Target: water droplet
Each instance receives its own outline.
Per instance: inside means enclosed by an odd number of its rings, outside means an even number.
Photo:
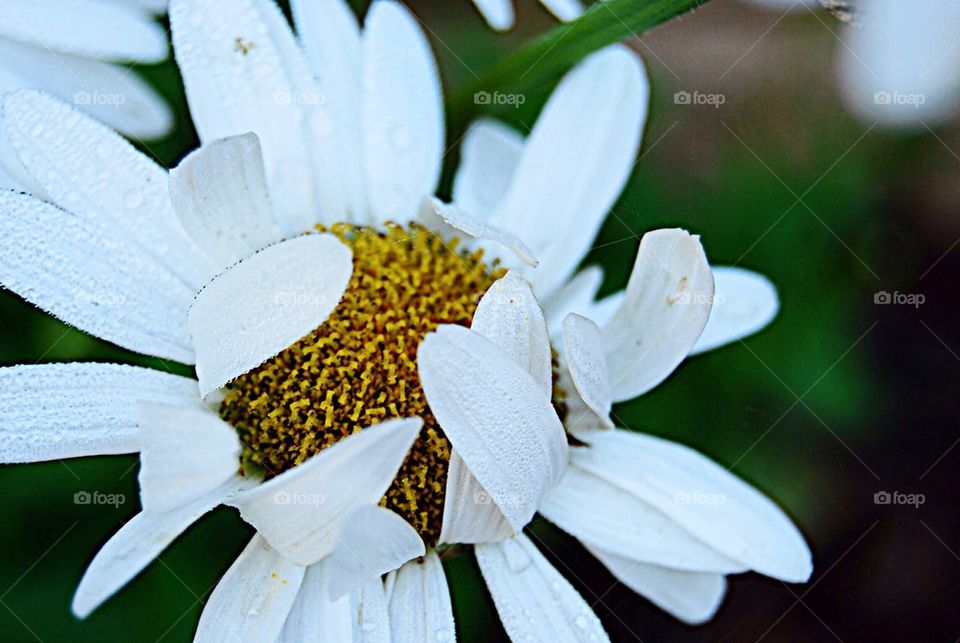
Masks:
[[[364,620],[361,627],[364,632],[373,632],[376,628],[376,624],[372,621],[368,620]]]
[[[588,627],[589,623],[588,619],[584,615],[580,615],[575,618],[574,622],[575,626],[579,629],[584,630]]]
[[[518,573],[524,570],[530,565],[531,561],[530,557],[518,543],[511,541],[504,542],[504,549],[508,567],[513,573]]]
[[[445,643],[451,639],[451,631],[445,628],[440,629],[436,630],[435,635],[436,641],[439,643]]]
[[[136,189],[128,190],[124,197],[124,203],[125,207],[132,209],[139,207],[143,202],[144,198],[142,192]]]
[[[398,151],[406,151],[412,144],[410,132],[405,128],[401,127],[393,130],[390,136],[390,142],[394,149]]]

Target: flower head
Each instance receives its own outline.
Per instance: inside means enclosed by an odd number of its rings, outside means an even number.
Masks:
[[[508,633],[515,639],[604,639],[603,628],[586,603],[522,532],[537,512],[581,540],[621,581],[687,622],[709,619],[723,594],[725,575],[750,569],[795,582],[810,575],[810,555],[801,536],[778,507],[723,469],[685,447],[612,427],[611,404],[645,393],[666,379],[686,356],[759,330],[776,313],[776,294],[763,277],[738,269],[710,269],[699,238],[677,228],[645,234],[626,291],[596,302],[600,271],[576,269],[627,178],[638,150],[649,88],[640,61],[623,48],[594,54],[562,80],[527,139],[491,120],[478,122],[468,133],[451,205],[433,198],[444,143],[439,82],[430,51],[412,16],[395,2],[375,1],[361,31],[345,4],[331,0],[293,3],[299,40],[267,0],[172,2],[175,48],[203,144],[168,175],[103,126],[37,91],[17,92],[4,100],[3,119],[20,160],[52,202],[22,194],[2,193],[0,283],[76,326],[132,350],[196,365],[196,380],[133,367],[97,364],[22,366],[0,370],[0,454],[7,463],[139,451],[142,510],[94,558],[74,598],[74,612],[84,617],[138,573],[190,524],[219,503],[234,506],[258,532],[216,588],[199,623],[198,639],[350,638],[378,634],[402,641],[454,637],[452,609],[438,552],[446,545],[471,545]]]

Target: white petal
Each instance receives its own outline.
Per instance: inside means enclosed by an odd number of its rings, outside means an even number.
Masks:
[[[450,596],[441,562],[436,553],[432,551],[420,561],[411,561],[389,576],[386,584],[393,589],[389,593],[388,605],[390,618],[391,640],[399,642],[455,641],[455,627]]]
[[[56,317],[91,334],[134,351],[193,364],[194,356],[186,324],[192,292],[182,281],[151,257],[130,246],[128,239],[115,230],[67,212],[27,195],[0,191],[0,284]]]
[[[382,575],[395,570],[408,561],[425,554],[425,546],[417,531],[399,515],[388,509],[373,505],[368,505],[355,510],[345,518],[340,530],[336,547],[327,560],[329,598],[336,599],[362,587],[372,581],[379,580]]]
[[[585,403],[578,392],[568,369],[562,366],[559,370],[558,387],[564,394],[563,401],[566,411],[563,421],[567,432],[578,432],[598,430],[605,431],[610,428],[609,418],[602,418]]]
[[[354,611],[354,643],[391,643],[391,633],[388,606],[383,583],[379,579],[370,583],[361,590],[351,595],[351,605]]]
[[[284,233],[291,235],[306,231],[321,218],[320,206],[322,195],[314,182],[319,172],[315,157],[327,150],[320,135],[319,122],[323,117],[321,96],[310,73],[302,52],[283,16],[275,4],[266,0],[172,0],[169,11],[175,51],[195,125],[202,141],[206,142],[248,132],[255,132],[261,140],[268,184]]]
[[[567,443],[563,428],[549,400],[533,378],[495,345],[477,332],[456,325],[442,325],[421,342],[418,351],[418,363],[421,382],[432,411],[452,444],[471,471],[503,513],[514,530],[518,531],[529,522],[545,492],[559,480],[567,460]]]
[[[512,0],[474,0],[474,3],[479,11],[490,27],[498,31],[505,31],[511,28],[514,23],[514,16]]]
[[[278,643],[301,643],[307,641],[344,641],[389,643],[389,627],[383,586],[379,577],[360,590],[336,600],[330,600],[326,590],[328,561],[323,561],[308,567],[295,602],[288,616]]]
[[[93,0],[45,0],[41,4],[30,0],[5,0],[0,7],[0,35],[45,49],[96,59],[118,61],[160,62],[166,58],[168,49],[164,30],[142,11],[116,3],[106,3]]]
[[[527,282],[512,271],[491,286],[480,301],[473,317],[471,328],[493,342],[504,354],[513,358],[516,363],[530,374],[549,400],[552,393],[551,349],[542,312]],[[458,452],[454,448],[449,465],[440,542],[455,543],[497,542],[511,535],[513,530],[500,509],[463,461]]]
[[[327,556],[337,544],[337,535],[344,518],[357,507],[377,503],[390,485],[423,423],[418,417],[397,420],[388,420],[354,434],[325,449],[302,464],[285,472],[236,498],[231,504],[237,506],[245,520],[256,527],[272,545],[290,559],[304,565],[311,564]]]
[[[141,447],[137,425],[137,402],[144,401],[182,405],[196,404],[199,398],[196,381],[146,368],[113,364],[67,363],[17,366],[0,368],[0,463],[32,462],[84,456],[135,452]]]
[[[540,0],[543,5],[558,19],[565,22],[571,21],[578,17],[583,11],[583,6],[580,0]]]
[[[596,323],[601,329],[606,326],[621,307],[626,297],[626,291],[622,290],[611,294],[599,300],[592,303],[589,307],[585,315]]]
[[[863,4],[862,20],[857,28],[845,30],[843,47],[839,48],[840,62],[839,66],[842,95],[849,107],[867,123],[879,122],[889,126],[912,126],[923,131],[923,124],[933,125],[955,115],[960,104],[960,45],[960,5],[952,0],[929,0],[921,5],[900,0],[872,0]]]
[[[198,519],[240,488],[243,483],[239,478],[235,478],[191,503],[174,511],[163,513],[140,512],[124,525],[99,551],[85,572],[73,598],[72,611],[79,618],[84,618],[137,575],[158,556],[169,544]]]
[[[589,266],[580,271],[547,300],[544,304],[544,309],[550,335],[559,343],[562,338],[562,324],[567,315],[571,313],[577,313],[593,320],[597,325],[603,325],[597,320],[592,318],[589,314],[596,305],[594,301],[603,279],[603,270],[597,266]]]
[[[657,566],[640,563],[593,548],[588,549],[609,569],[614,576],[628,587],[687,624],[696,625],[709,621],[715,614],[723,599],[727,584],[724,575],[680,571]]]
[[[535,283],[538,296],[547,297],[563,284],[587,251],[608,212],[625,184],[635,159],[646,114],[649,89],[640,59],[628,50],[615,45],[592,55],[566,76],[550,98],[526,143],[509,190],[490,222],[516,235],[530,245],[540,262]]]
[[[492,119],[483,118],[473,123],[465,135],[462,143],[460,164],[455,176],[453,188],[453,201],[456,206],[485,220],[496,210],[509,188],[523,149],[523,140],[520,134],[508,126]],[[505,6],[511,6],[508,1],[504,0]]]
[[[368,12],[362,39],[363,89],[362,109],[367,186],[373,223],[389,219],[400,222],[410,221],[415,215],[423,195],[432,194],[439,178],[444,141],[443,107],[440,80],[431,50],[416,20],[400,3],[376,0]]]
[[[191,153],[170,174],[169,184],[170,196],[177,216],[183,227],[219,270],[226,268],[258,250],[281,240],[283,235],[274,215],[267,188],[259,139],[255,134],[245,134],[212,142]]]
[[[478,304],[471,323],[471,329],[490,340],[505,354],[514,358],[515,362],[532,376],[547,398],[552,396],[552,358],[550,342],[543,313],[528,283],[515,272],[511,271],[492,284]]]
[[[595,413],[602,423],[611,428],[613,424],[609,417],[612,406],[612,396],[601,331],[593,321],[575,313],[570,313],[563,322],[563,338],[566,363],[575,386],[581,398],[588,408]]]
[[[123,134],[140,139],[157,139],[168,133],[173,125],[173,115],[165,99],[132,70],[122,65],[62,54],[0,38],[0,76],[6,71],[11,76],[0,84],[7,91],[24,88],[39,89],[69,103]]]
[[[599,620],[586,602],[569,583],[543,556],[524,534],[519,534],[513,538],[500,543],[475,546],[475,554],[485,581],[494,601],[505,630],[513,641],[535,641],[549,643],[564,641],[605,641],[609,640]]]
[[[496,542],[512,535],[513,531],[503,514],[454,449],[451,453],[446,483],[441,533],[438,542],[447,544]]]
[[[747,570],[744,565],[721,554],[690,535],[686,530],[664,514],[638,498],[598,477],[571,466],[559,485],[550,492],[538,510],[544,517],[586,544],[631,560],[691,571],[722,573],[739,573]]]
[[[318,192],[328,221],[366,221],[367,213],[360,106],[362,88],[360,32],[356,17],[348,4],[342,0],[294,0],[291,4],[295,23],[308,62],[322,98],[322,115],[317,124],[322,136],[311,144],[319,144],[318,155],[320,179]]]
[[[58,100],[33,90],[21,90],[5,97],[3,103],[4,124],[23,165],[55,204],[81,217],[110,227],[115,235],[154,258],[196,292],[209,276],[209,266],[182,229],[173,211],[167,190],[167,174],[163,169],[110,129]]]
[[[532,256],[531,252],[520,239],[511,234],[491,225],[454,205],[448,205],[433,197],[425,197],[421,202],[417,217],[423,225],[438,235],[446,239],[459,236],[458,231],[470,236],[468,240],[488,241],[507,248],[523,262],[531,266],[537,266],[537,259]],[[482,244],[487,247],[492,244]]]
[[[149,512],[162,512],[174,510],[193,501],[215,489],[238,472],[240,464],[241,445],[235,429],[200,404],[196,398],[191,406],[180,406],[143,402],[138,405],[141,448],[139,480],[143,510]]]
[[[715,285],[715,293],[709,318],[702,334],[692,349],[691,354],[701,353],[721,346],[757,332],[769,324],[775,317],[779,309],[779,301],[775,287],[766,277],[750,271],[733,267],[716,267],[712,269]]]
[[[328,559],[307,568],[296,598],[288,615],[281,634],[276,643],[302,643],[306,641],[353,641],[353,612],[351,608],[351,597],[345,596],[337,600],[331,600],[326,589],[327,575],[325,567]]]
[[[621,430],[586,434],[581,437],[591,446],[571,451],[571,459],[575,465],[627,491],[670,517],[695,537],[721,553],[761,573],[790,582],[802,582],[808,579],[812,570],[811,554],[802,536],[786,515],[769,499],[722,467],[689,448],[662,439]]]
[[[322,324],[339,303],[352,272],[351,250],[331,234],[309,234],[273,245],[250,256],[217,277],[200,292],[190,310],[188,323],[197,356],[197,370],[201,393],[204,397],[284,350]]]
[[[698,237],[679,229],[663,229],[647,233],[642,239],[628,284],[624,303],[603,330],[605,348],[614,401],[622,401],[639,396],[661,383],[688,354],[703,330],[709,316],[714,292],[713,278]]]
[[[195,642],[275,641],[279,634],[295,600],[306,569],[291,562],[273,549],[261,535],[256,534],[220,581],[207,602],[200,619],[194,638]]]

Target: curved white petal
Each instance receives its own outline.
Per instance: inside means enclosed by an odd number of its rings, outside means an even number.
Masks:
[[[552,395],[552,360],[551,347],[543,312],[532,291],[528,282],[511,270],[502,278],[493,283],[478,303],[471,324],[471,329],[488,339],[532,376],[547,398]]]
[[[237,473],[240,465],[241,444],[236,432],[231,426],[195,401],[189,406],[143,402],[139,403],[140,453],[140,470],[138,478],[143,509],[147,512],[166,512],[185,505],[214,490]]]
[[[598,266],[589,266],[580,271],[565,284],[544,303],[544,309],[551,337],[558,343],[562,340],[562,323],[568,314],[575,313],[582,315],[594,321],[599,326],[603,325],[600,321],[592,318],[590,313],[595,305],[595,299],[603,279],[603,270]]]
[[[347,596],[331,601],[326,587],[328,574],[326,568],[329,559],[307,567],[301,586],[276,643],[302,643],[308,641],[353,641],[353,611],[351,607],[351,597]]]
[[[563,321],[563,341],[567,367],[580,398],[606,427],[613,428],[613,423],[609,417],[612,406],[612,394],[601,331],[593,321],[575,313],[571,313]]]
[[[599,620],[586,602],[560,573],[549,563],[525,535],[519,534],[513,538],[499,543],[475,546],[476,559],[505,629],[512,640],[551,643],[562,641],[609,641]]]
[[[423,197],[418,213],[418,218],[423,225],[438,235],[446,239],[459,236],[461,232],[469,236],[468,241],[490,242],[507,248],[523,262],[530,266],[535,266],[539,263],[522,240],[507,232],[491,225],[454,205],[448,205],[433,197]],[[486,242],[483,246],[490,246]]]
[[[523,138],[516,130],[496,120],[481,118],[470,126],[462,141],[460,163],[454,179],[453,190],[453,203],[458,207],[482,219],[487,219],[496,210],[509,188],[523,149]],[[509,7],[510,0],[501,0]]]
[[[24,88],[39,89],[69,103],[123,134],[139,139],[155,139],[166,135],[173,126],[173,114],[165,99],[131,69],[121,64],[115,64],[63,54],[0,38],[0,90],[9,91]]]
[[[608,418],[602,418],[587,405],[580,396],[569,370],[561,366],[558,376],[558,387],[563,393],[563,401],[566,411],[563,421],[566,430],[570,433],[575,433],[579,431],[591,431],[596,430],[607,431],[610,427]]]
[[[441,533],[438,542],[442,544],[497,542],[513,534],[513,530],[502,512],[492,500],[489,494],[472,474],[455,449],[451,453],[447,475]]]
[[[490,27],[499,31],[505,31],[511,28],[514,23],[514,16],[512,0],[473,0],[476,7]]]
[[[599,300],[591,303],[585,315],[596,323],[601,329],[605,327],[620,309],[626,297],[626,291],[622,290],[611,294]]]
[[[182,229],[173,211],[167,191],[167,172],[113,131],[59,100],[33,90],[21,90],[3,98],[4,125],[23,165],[54,203],[86,220],[110,228],[112,233],[155,260],[180,279],[195,293],[210,276],[209,266]]]
[[[398,2],[376,0],[368,12],[362,36],[363,97],[361,106],[367,186],[372,224],[387,220],[406,222],[415,217],[423,195],[432,194],[439,178],[444,142],[443,108],[440,80],[430,47],[415,18]]]
[[[322,324],[339,303],[353,270],[351,250],[331,234],[309,234],[278,243],[248,257],[217,277],[199,293],[189,313],[189,328],[197,356],[197,370],[201,393],[204,397],[284,350]]]
[[[174,274],[150,256],[131,246],[127,237],[114,228],[103,226],[92,220],[69,213],[28,195],[0,191],[0,284],[56,317],[91,334],[134,351],[193,364],[194,355],[187,329],[187,312],[193,292]]]
[[[306,569],[291,562],[272,548],[262,536],[257,533],[222,578],[208,600],[201,616],[194,639],[197,643],[249,641],[276,641],[296,598]]]
[[[389,619],[383,584],[379,577],[347,596],[331,601],[327,591],[327,560],[308,567],[295,602],[288,616],[278,643],[302,643],[306,641],[325,641],[363,643],[390,643]]]
[[[199,398],[196,381],[146,368],[114,364],[68,363],[60,364],[26,365],[0,368],[0,463],[32,462],[84,456],[135,452],[141,447],[137,425],[137,403],[141,401],[179,405],[196,404]]]
[[[711,350],[752,334],[764,328],[775,318],[780,306],[776,289],[766,277],[757,273],[734,267],[712,267],[715,285],[715,293],[709,319],[702,333],[690,353],[692,355]]]
[[[851,110],[867,123],[879,122],[888,126],[910,126],[921,129],[926,124],[932,125],[955,115],[960,103],[960,4],[951,0],[929,0],[920,4],[891,0],[871,0],[856,5],[861,17],[856,28],[844,30],[844,47],[837,48],[840,55],[839,72],[843,97]]]
[[[755,571],[789,582],[806,582],[812,571],[811,553],[801,534],[786,515],[769,499],[722,467],[689,448],[662,439],[621,430],[584,434],[580,436],[590,447],[571,451],[571,460],[576,466],[621,488],[665,514],[695,537],[719,552],[744,564]]]
[[[316,183],[319,173],[318,156],[329,151],[319,123],[323,118],[322,97],[314,82],[302,52],[278,7],[268,0],[172,0],[169,11],[175,52],[184,81],[187,97],[195,125],[202,141],[206,142],[252,131],[260,137],[270,192],[285,234],[291,235],[306,231],[327,212],[320,211],[324,196]]]
[[[84,618],[137,575],[158,556],[166,547],[199,518],[222,502],[245,483],[238,478],[234,478],[189,504],[173,511],[162,513],[141,512],[124,525],[100,550],[88,567],[75,593],[72,604],[72,611],[79,618]]]
[[[692,536],[682,527],[664,514],[638,498],[602,479],[573,466],[569,468],[559,485],[549,493],[538,510],[540,514],[590,547],[595,547],[631,560],[691,571],[721,573],[739,573],[747,570],[743,564],[719,553]]]
[[[534,276],[537,296],[547,297],[563,284],[588,250],[603,221],[627,180],[639,147],[641,132],[646,115],[649,87],[642,64],[635,54],[619,46],[612,46],[592,55],[566,76],[550,98],[525,144],[510,189],[489,222],[525,240],[541,263]]]
[[[411,559],[425,555],[425,545],[415,529],[395,512],[375,505],[368,505],[355,510],[344,519],[338,537],[337,545],[327,560],[329,598],[336,599],[379,579],[382,575],[395,570]]]
[[[168,49],[165,32],[148,14],[134,7],[125,6],[121,3],[106,3],[94,0],[45,0],[39,3],[31,0],[5,0],[0,6],[0,35],[45,49],[90,58],[114,61],[160,62],[166,58]]]
[[[420,561],[411,561],[389,576],[386,583],[390,589],[388,603],[390,620],[391,640],[398,642],[441,641],[455,641],[455,627],[450,596],[441,562],[436,553],[432,551]]]
[[[256,134],[249,133],[212,142],[194,151],[170,172],[169,183],[170,198],[177,216],[184,229],[220,271],[261,249],[284,238],[280,226],[274,215],[267,187],[260,144]]]
[[[441,325],[436,332],[428,334],[418,348],[418,363],[421,382],[432,411],[455,449],[477,479],[503,513],[514,530],[518,531],[529,522],[545,492],[559,480],[567,461],[567,444],[564,430],[548,398],[534,379],[509,356],[477,332],[456,325]]]
[[[351,595],[351,605],[354,611],[354,643],[391,643],[391,630],[389,620],[389,609],[383,583],[379,579],[367,585],[361,590]]]
[[[543,5],[558,19],[565,22],[573,20],[583,13],[583,3],[579,0],[540,0]]]
[[[242,517],[256,528],[271,544],[289,559],[304,565],[312,564],[330,554],[336,545],[343,520],[357,507],[377,503],[390,485],[423,423],[418,417],[396,420],[388,420],[362,430],[325,449],[302,464],[238,496],[231,503],[239,509]]]
[[[710,313],[714,290],[713,278],[698,237],[680,229],[663,229],[646,233],[642,239],[628,284],[625,301],[602,331],[614,402],[635,398],[653,388],[669,376],[690,351],[701,334]]]
[[[294,0],[291,5],[298,34],[322,99],[322,110],[316,128],[323,136],[317,143],[324,146],[318,155],[320,179],[318,192],[328,221],[366,221],[367,211],[363,155],[363,136],[359,103],[362,95],[361,43],[359,26],[351,8],[342,0]]]
[[[696,625],[707,622],[714,616],[724,597],[727,585],[725,577],[719,574],[688,572],[640,563],[593,548],[588,548],[611,572],[614,576],[632,590],[645,597],[659,607],[687,624]]]

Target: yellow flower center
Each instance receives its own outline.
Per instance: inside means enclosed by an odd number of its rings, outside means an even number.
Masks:
[[[480,297],[506,270],[483,262],[483,252],[458,249],[456,241],[445,242],[419,225],[388,225],[382,230],[337,223],[329,230],[353,250],[354,271],[340,303],[323,324],[285,351],[231,383],[220,409],[221,416],[235,427],[243,443],[244,469],[261,469],[267,479],[297,465],[341,439],[385,419],[420,416],[424,427],[380,504],[398,513],[421,534],[427,544],[435,544],[440,533],[450,445],[427,404],[418,376],[417,349],[424,336],[439,325],[452,323],[469,326]]]

